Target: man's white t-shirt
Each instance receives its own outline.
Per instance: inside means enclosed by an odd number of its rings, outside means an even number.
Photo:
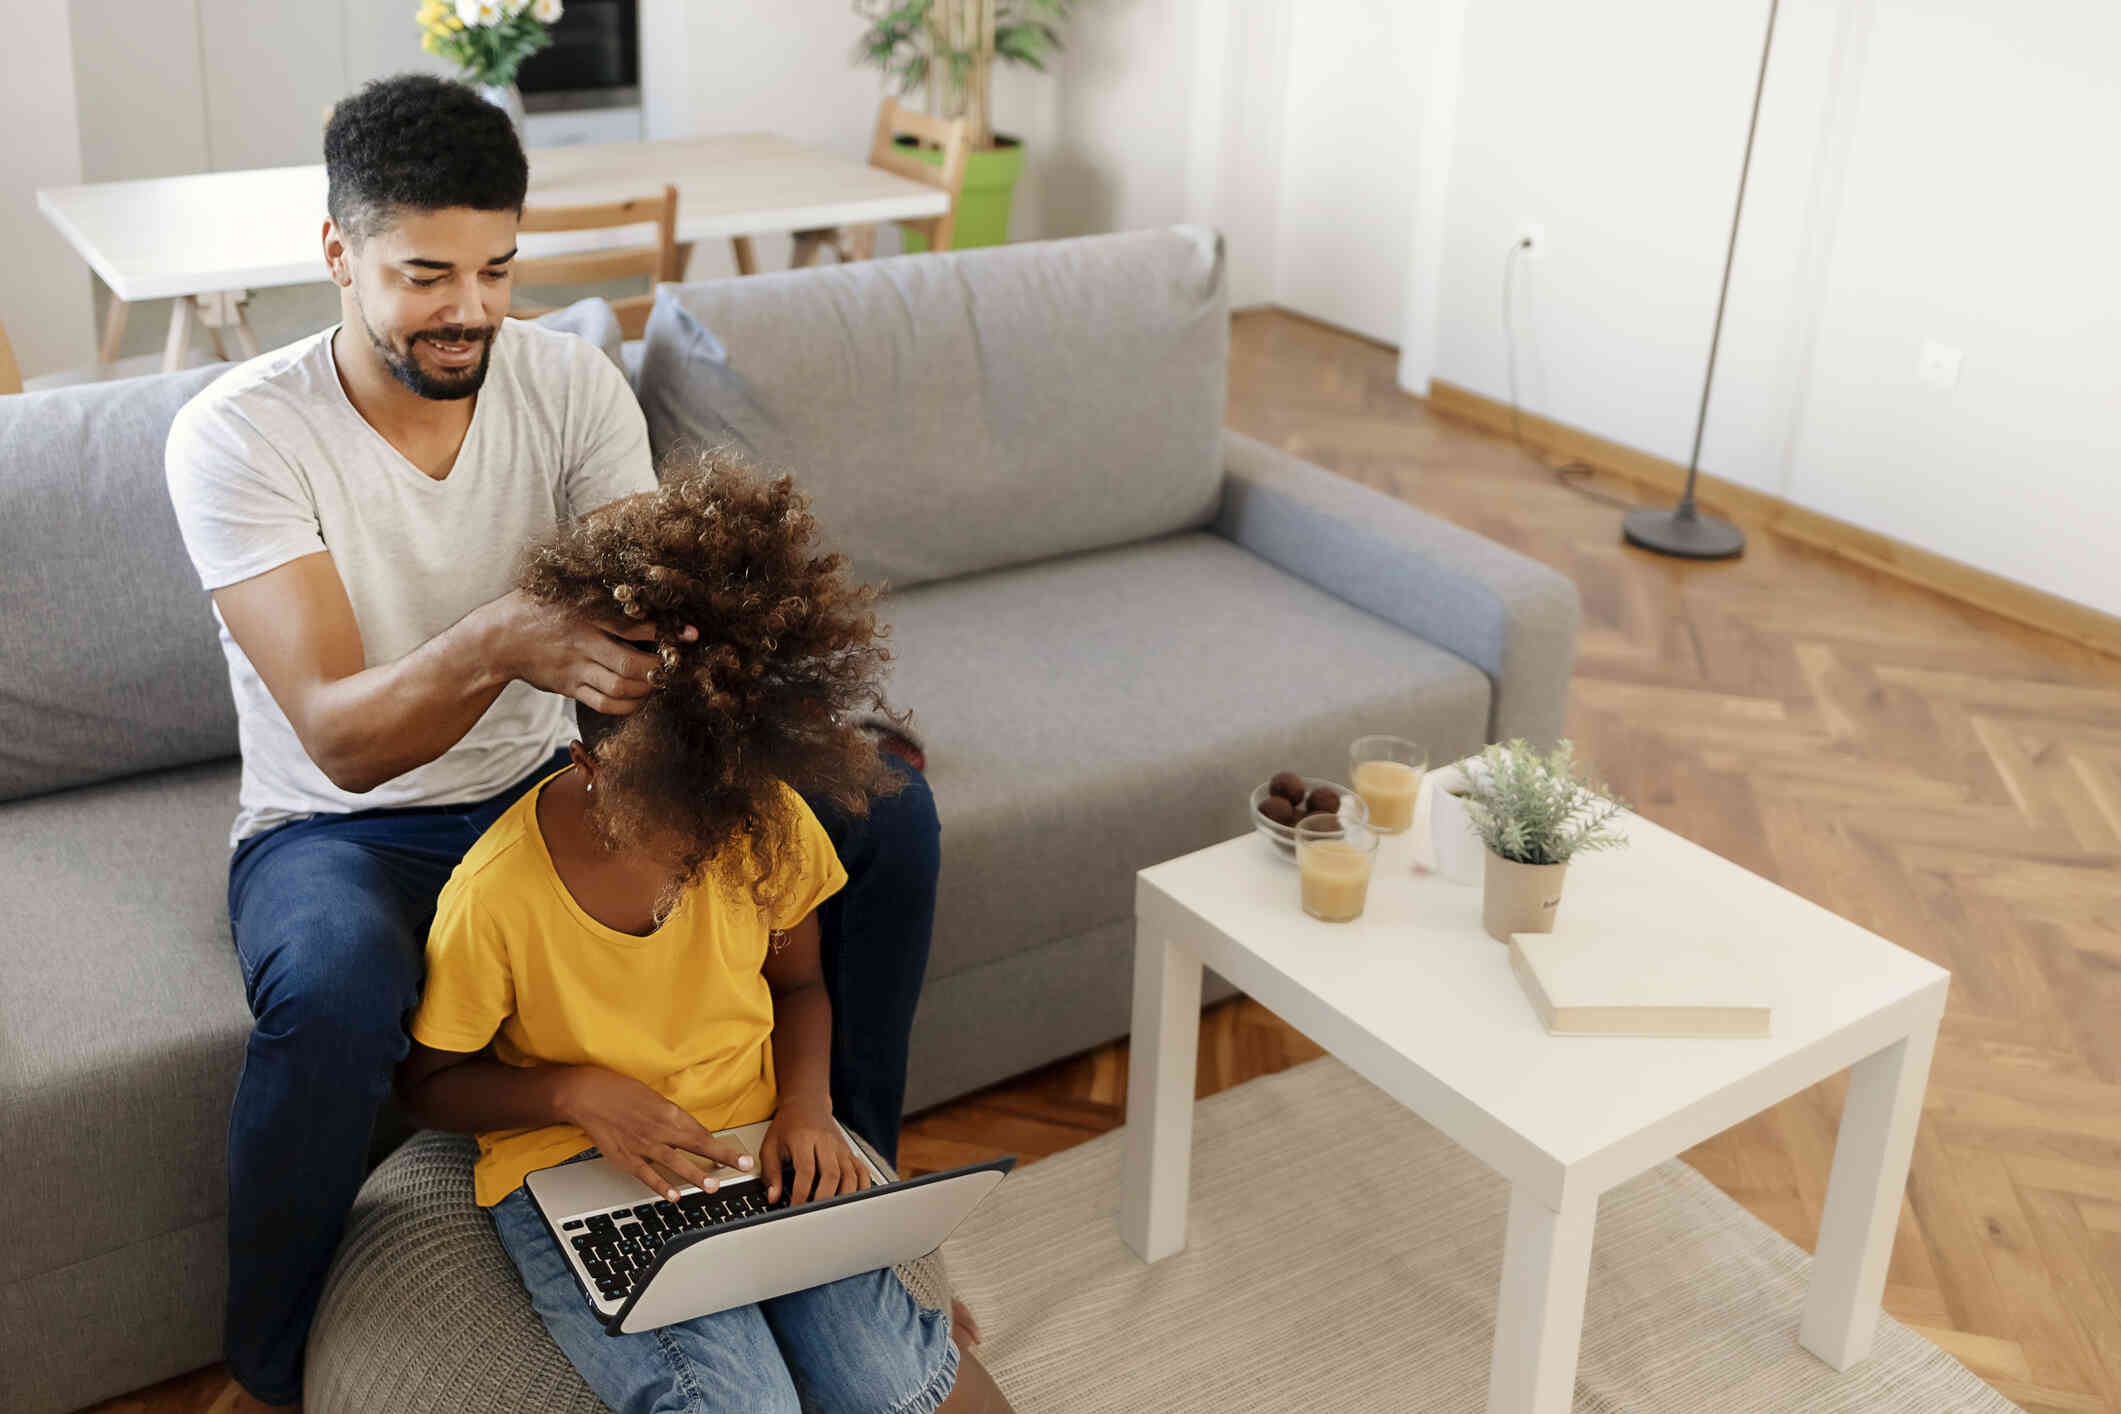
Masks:
[[[574,334],[503,319],[462,447],[448,475],[438,481],[412,464],[354,409],[340,382],[331,346],[336,327],[243,363],[213,382],[180,411],[169,433],[165,465],[169,489],[190,555],[208,592],[245,580],[307,555],[328,551],[353,607],[368,667],[396,660],[511,588],[518,557],[532,539],[615,498],[655,488],[645,419],[621,372],[599,350]],[[474,802],[517,782],[573,737],[571,701],[514,680],[461,740],[437,759],[359,795],[340,790],[317,767],[216,609],[239,718],[243,781],[230,844],[287,820],[323,813]]]

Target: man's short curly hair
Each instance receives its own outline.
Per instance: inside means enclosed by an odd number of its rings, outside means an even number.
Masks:
[[[335,106],[323,137],[330,217],[356,243],[386,228],[403,211],[429,211],[460,207],[489,211],[523,209],[529,170],[522,144],[507,115],[464,84],[429,75],[403,74],[373,81]]]
[[[843,554],[811,552],[817,524],[791,477],[762,475],[733,450],[678,452],[665,462],[659,489],[615,502],[541,539],[526,552],[516,582],[533,598],[600,618],[618,616],[654,626],[660,665],[641,708],[618,719],[590,747],[599,772],[589,822],[609,847],[679,854],[664,902],[712,872],[768,909],[776,902],[775,866],[791,844],[795,822],[782,787],[830,801],[853,818],[906,784],[856,722],[864,711],[886,712],[880,682],[890,656],[874,611],[878,588],[849,579]],[[697,627],[697,641],[680,641],[687,624]]]

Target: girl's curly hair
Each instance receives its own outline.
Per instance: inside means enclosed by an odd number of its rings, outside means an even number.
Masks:
[[[516,583],[533,598],[601,619],[617,613],[654,626],[659,665],[645,701],[589,745],[606,788],[595,792],[589,822],[607,846],[676,853],[675,875],[658,904],[659,915],[710,872],[767,910],[776,903],[775,864],[791,845],[795,823],[782,787],[830,801],[851,816],[866,815],[870,801],[905,786],[855,719],[864,710],[886,714],[880,679],[890,656],[873,608],[879,589],[847,578],[845,555],[810,552],[818,530],[808,502],[786,474],[767,478],[729,448],[677,453],[663,464],[660,488],[607,505],[531,545],[521,563]],[[680,641],[688,623],[700,632],[695,642]]]

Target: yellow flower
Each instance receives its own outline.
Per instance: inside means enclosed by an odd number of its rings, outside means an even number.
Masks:
[[[455,15],[450,15],[446,22],[450,31],[462,31],[465,27],[464,21],[459,17]]]
[[[438,48],[435,33],[430,32],[422,35],[421,47],[427,54],[438,54]]]

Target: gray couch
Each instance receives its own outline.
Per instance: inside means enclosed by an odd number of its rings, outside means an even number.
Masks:
[[[1279,767],[1338,777],[1349,739],[1379,729],[1417,737],[1445,760],[1509,735],[1549,741],[1559,733],[1579,602],[1565,578],[1515,553],[1222,428],[1228,323],[1219,239],[1181,228],[669,287],[641,348],[607,350],[633,364],[659,453],[688,440],[736,438],[800,471],[827,528],[866,574],[890,580],[896,702],[913,709],[944,831],[944,859],[930,972],[913,1039],[908,1106],[919,1110],[1126,1032],[1134,871],[1245,830],[1245,791]],[[249,1024],[225,911],[226,832],[238,782],[235,724],[214,628],[165,499],[161,450],[170,418],[216,369],[0,398],[0,918],[0,1202],[13,1234],[0,1248],[0,1409],[35,1414],[72,1408],[217,1359],[223,1275],[225,1122]]]

